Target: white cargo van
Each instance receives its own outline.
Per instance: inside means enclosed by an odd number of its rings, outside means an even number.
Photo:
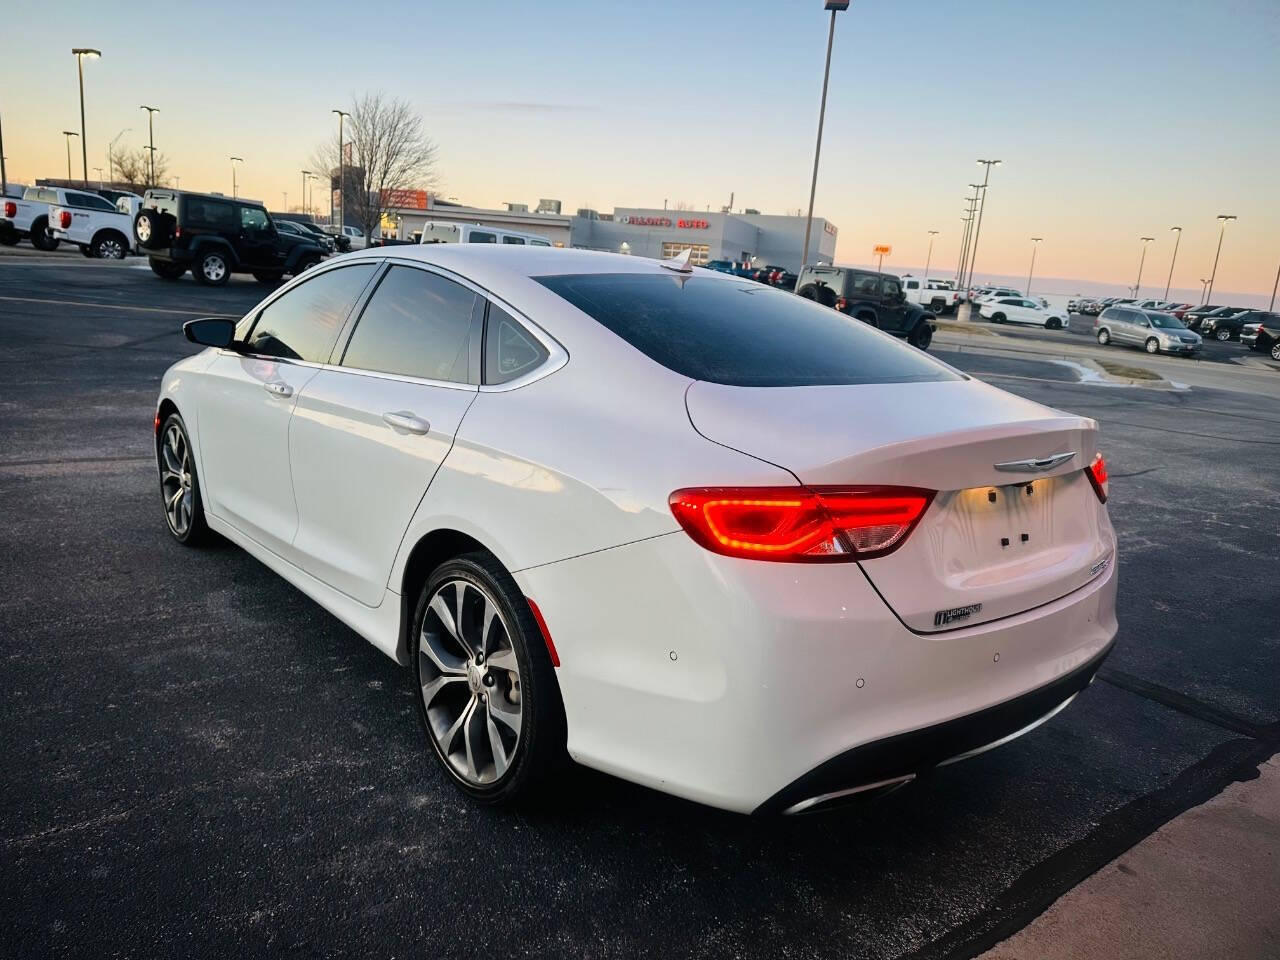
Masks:
[[[550,247],[552,242],[542,235],[517,232],[501,228],[463,223],[429,221],[424,224],[422,231],[418,238],[420,243],[482,243],[524,245]]]

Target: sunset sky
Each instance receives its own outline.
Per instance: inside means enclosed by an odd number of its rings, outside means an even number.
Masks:
[[[224,0],[214,22],[179,3],[139,3],[105,17],[102,4],[65,0],[56,4],[6,3],[6,53],[0,64],[0,113],[10,180],[66,175],[63,129],[80,129],[73,45],[98,47],[104,57],[86,64],[89,167],[105,167],[107,143],[126,127],[121,144],[146,143],[145,103],[157,106],[156,142],[185,188],[231,192],[229,155],[241,156],[240,193],[277,206],[298,203],[302,167],[353,95],[378,89],[413,102],[439,146],[441,193],[480,207],[558,197],[567,209],[688,203],[699,209],[733,203],[779,214],[807,203],[827,25],[821,0],[480,3],[351,4],[318,0],[298,7]],[[966,184],[981,178],[977,157],[996,158],[978,258],[978,273],[1025,275],[1032,236],[1042,236],[1036,275],[1130,285],[1136,276],[1142,235],[1151,236],[1143,292],[1162,291],[1176,224],[1185,227],[1173,287],[1196,290],[1212,266],[1220,212],[1240,216],[1227,232],[1216,288],[1269,296],[1280,257],[1280,7],[1278,0],[1089,0],[1073,3],[856,0],[838,19],[816,212],[839,226],[838,262],[869,263],[875,242],[894,245],[885,270],[923,266],[929,229],[939,229],[933,274],[955,272]]]

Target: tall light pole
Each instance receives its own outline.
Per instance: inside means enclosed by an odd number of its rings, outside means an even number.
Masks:
[[[961,218],[964,225],[962,229],[962,241],[959,262],[957,268],[955,283],[958,289],[960,287],[962,271],[965,260],[965,256],[968,233],[973,220],[970,211],[966,211],[966,215]]]
[[[1137,280],[1134,287],[1134,296],[1136,300],[1139,297],[1141,277],[1145,260],[1145,254],[1149,243],[1154,241],[1154,238],[1145,236],[1140,238],[1143,245],[1138,271]]]
[[[1208,302],[1205,293],[1206,288],[1209,281],[1207,278],[1199,278],[1202,285],[1202,290],[1201,305],[1207,305]]]
[[[978,210],[978,220],[974,232],[969,273],[969,283],[971,287],[976,260],[976,256],[980,234],[980,230],[985,209],[985,199],[987,192],[990,171],[992,166],[998,165],[1003,161],[978,159],[977,163],[984,165],[985,169],[984,179],[981,192],[981,201]]]
[[[99,187],[102,188],[104,184],[102,175],[104,170],[100,167],[94,167],[97,177],[99,183]]]
[[[83,73],[83,61],[86,57],[93,59],[101,58],[101,52],[92,48],[73,48],[71,52],[76,56],[78,67],[80,103],[81,127],[80,138],[82,142],[83,186],[88,189],[87,143],[86,132]]]
[[[308,178],[311,176],[311,171],[306,170],[301,170],[302,178],[302,189],[301,202],[304,214],[308,213],[307,195],[306,191]]]
[[[968,185],[975,190],[974,196],[964,198],[968,206],[966,218],[967,222],[962,244],[960,263],[957,279],[957,287],[968,290],[965,285],[965,274],[968,261],[968,253],[972,236],[973,227],[976,220],[976,208],[981,187],[980,183]]]
[[[927,257],[926,262],[926,266],[924,274],[924,278],[927,283],[931,261],[931,257],[934,239],[940,232],[936,230],[929,230],[928,232],[930,237]]]
[[[836,17],[837,13],[848,9],[849,0],[826,0],[824,8],[831,12],[819,116],[810,194],[802,250],[801,269],[807,264],[809,249],[818,170],[829,81],[829,75]]]
[[[1040,237],[1030,237],[1033,243],[1033,247],[1030,267],[1028,276],[1026,296],[1030,298],[1032,277],[1033,278],[1035,261],[1039,243],[1044,239]]]
[[[343,120],[351,114],[338,109],[330,110],[339,117],[338,192],[338,218],[339,232],[345,223],[344,164]]]
[[[153,117],[155,112],[159,112],[159,108],[143,105],[139,108],[148,111],[149,146],[150,158],[150,170],[149,185],[155,186],[155,155],[154,138]]]
[[[243,158],[232,156],[230,157],[233,181],[233,200],[237,197],[236,166],[236,162],[243,162]]]
[[[1273,285],[1273,292],[1268,310],[1273,311],[1274,309],[1277,291],[1277,288],[1280,288],[1280,266],[1278,266],[1277,271],[1276,279]]]
[[[1212,296],[1212,292],[1216,276],[1216,271],[1218,264],[1226,226],[1230,222],[1237,220],[1237,216],[1233,215],[1218,215],[1217,219],[1221,224],[1219,242],[1217,246],[1213,268],[1209,280],[1207,297],[1205,301],[1207,303]]]
[[[1172,275],[1180,242],[1181,233],[1183,228],[1179,226],[1175,226],[1170,229],[1176,234],[1175,241],[1175,246],[1172,257],[1168,277],[1164,294],[1164,300],[1168,301],[1169,292],[1171,284]]]
[[[70,139],[78,136],[77,132],[64,130],[62,133],[65,137],[67,157],[67,164],[68,182],[70,182],[72,177],[71,166]]]
[[[2,124],[0,124],[0,198],[7,197],[7,176],[3,146]]]

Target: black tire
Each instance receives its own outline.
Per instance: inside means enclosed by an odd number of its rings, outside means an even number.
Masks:
[[[1220,342],[1225,342],[1231,340],[1233,331],[1229,329],[1221,329],[1216,330],[1214,335],[1216,340]]]
[[[282,274],[278,272],[269,272],[255,271],[252,276],[259,282],[265,284],[274,284],[279,283],[282,279]]]
[[[155,258],[148,258],[149,265],[151,269],[155,274],[163,279],[170,280],[177,280],[185,273],[186,269],[184,265],[168,261],[159,260]]]
[[[295,277],[312,268],[321,262],[322,257],[312,254],[301,256],[291,272]]]
[[[47,217],[37,217],[32,223],[30,230],[30,242],[35,249],[48,252],[56,250],[60,244],[60,240],[51,236],[48,231]]]
[[[211,533],[205,520],[194,454],[182,417],[175,412],[170,414],[164,421],[157,439],[156,451],[162,502],[167,527],[171,536],[182,545],[192,547],[200,546],[211,540]],[[170,441],[176,435],[181,441],[171,446]],[[185,517],[186,525],[181,524]]]
[[[1097,335],[1097,340],[1100,345],[1107,346],[1111,341],[1111,337],[1108,330],[1104,328],[1098,330]]]
[[[210,286],[222,286],[228,281],[231,274],[231,262],[229,254],[223,250],[216,248],[203,251],[197,255],[192,270],[195,280],[203,285]]]
[[[173,217],[153,209],[148,209],[140,212],[134,222],[134,234],[139,246],[145,249],[158,249],[166,246],[170,236],[173,224]]]
[[[1057,330],[1061,329],[1063,325],[1061,320],[1058,318],[1049,318],[1046,324],[1046,328],[1052,330]]]
[[[1270,355],[1273,360],[1280,361],[1280,340],[1272,344],[1270,351]]]
[[[564,710],[551,660],[528,603],[509,573],[487,552],[473,552],[448,560],[435,569],[420,593],[415,608],[410,641],[411,669],[420,724],[435,756],[452,781],[467,795],[485,804],[507,803],[529,795],[566,763],[566,730]],[[494,600],[505,624],[510,626],[509,638],[518,666],[518,688],[521,718],[519,735],[506,770],[489,783],[479,784],[468,781],[452,765],[433,731],[423,694],[423,670],[434,671],[431,659],[422,650],[423,628],[431,598],[453,580],[473,584]],[[502,688],[490,684],[489,691]]]
[[[1147,339],[1144,344],[1145,351],[1149,354],[1159,354],[1159,341],[1153,337]]]
[[[925,321],[916,326],[909,337],[908,342],[919,349],[923,350],[927,350],[932,342],[933,332],[931,325]]]
[[[91,258],[95,256],[91,247],[87,245],[80,245],[79,249],[83,256],[87,258]]]
[[[108,231],[96,235],[90,247],[91,255],[96,258],[107,259],[125,259],[128,253],[128,240],[124,235],[113,231]]]
[[[992,315],[991,319],[993,323],[1003,323],[1006,319],[1006,315],[1000,312],[997,312]]]

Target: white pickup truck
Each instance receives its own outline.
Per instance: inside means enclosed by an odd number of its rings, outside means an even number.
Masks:
[[[127,196],[121,198],[122,209],[98,194],[62,188],[59,203],[50,206],[48,214],[49,231],[56,241],[65,241],[77,245],[85,256],[106,259],[124,259],[132,245],[133,219],[128,211]]]
[[[901,278],[902,286],[908,302],[916,303],[931,310],[938,316],[955,310],[961,302],[961,296],[951,281],[920,278],[907,275]]]
[[[59,188],[27,187],[21,198],[4,197],[0,211],[0,244],[13,245],[23,239],[29,239],[33,247],[40,250],[49,251],[57,248],[59,242],[48,233],[48,213],[50,206],[62,200]]]

